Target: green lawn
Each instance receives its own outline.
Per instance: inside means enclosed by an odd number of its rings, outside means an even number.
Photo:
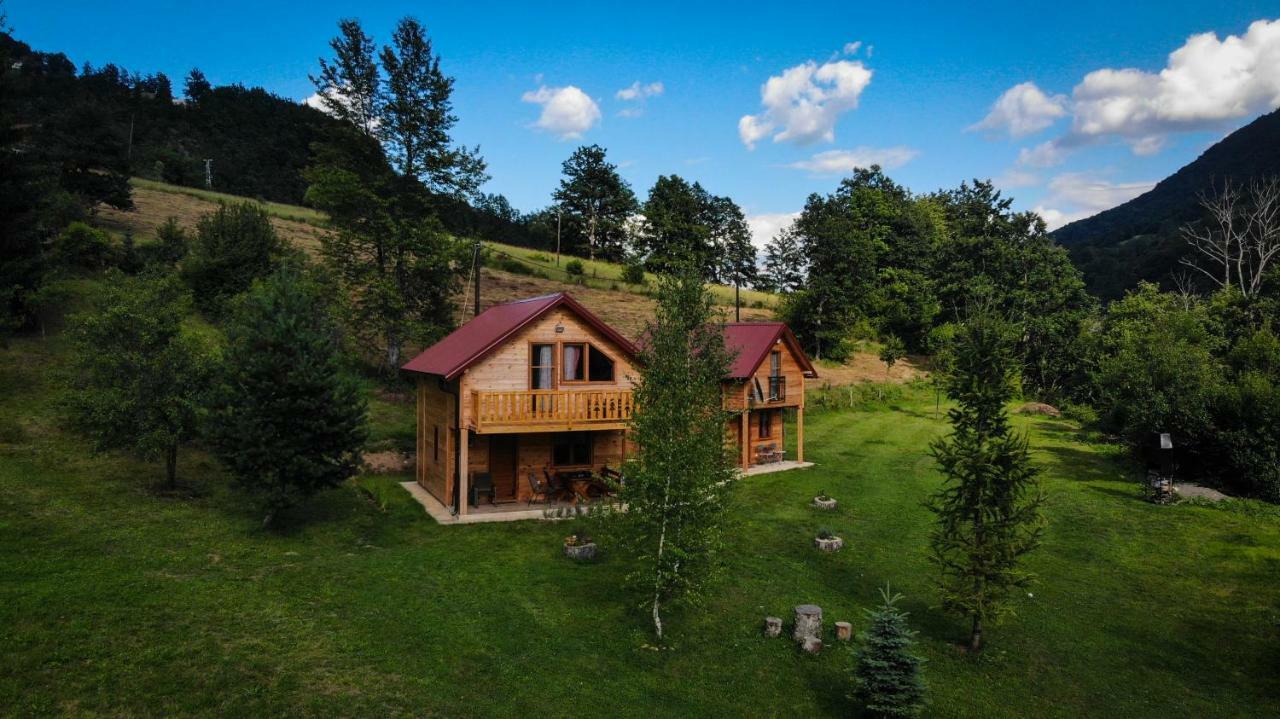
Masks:
[[[1156,507],[1139,501],[1111,450],[1085,443],[1065,421],[1029,420],[1038,461],[1045,467],[1051,523],[1044,548],[1030,562],[1041,578],[1012,619],[989,632],[990,648],[977,658],[954,650],[965,624],[934,609],[924,548],[930,517],[919,502],[939,481],[923,448],[940,431],[928,390],[905,390],[890,407],[815,412],[806,418],[807,455],[820,465],[812,470],[748,478],[740,484],[730,543],[730,568],[701,608],[671,617],[675,648],[650,650],[644,620],[618,588],[624,568],[615,558],[578,566],[558,555],[559,540],[572,527],[538,522],[441,528],[423,514],[395,484],[401,477],[363,478],[317,499],[279,535],[258,529],[259,514],[234,491],[207,456],[186,451],[179,466],[190,496],[171,498],[150,493],[160,469],[117,457],[90,458],[81,443],[53,427],[47,379],[57,341],[19,340],[0,360],[0,596],[0,713],[19,715],[315,715],[717,717],[846,715],[850,652],[841,645],[814,657],[800,655],[787,641],[760,637],[761,618],[807,601],[823,605],[828,621],[859,618],[887,581],[904,594],[926,656],[934,717],[1254,717],[1280,715],[1277,579],[1280,574],[1280,522],[1275,511],[1240,502],[1233,511],[1192,506]],[[815,530],[828,525],[848,540],[845,552],[819,557],[809,545]],[[841,512],[821,516],[805,504],[821,488],[842,500]]]

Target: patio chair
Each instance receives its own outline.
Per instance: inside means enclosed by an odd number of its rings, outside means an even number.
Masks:
[[[549,504],[553,501],[554,497],[551,489],[547,483],[538,479],[535,473],[529,472],[527,477],[531,492],[529,503],[530,505],[537,501]]]
[[[469,487],[470,491],[470,502],[471,506],[478,506],[478,496],[483,495],[488,495],[490,504],[496,504],[496,491],[490,472],[475,472],[472,475]]]
[[[547,483],[547,487],[557,500],[563,498],[570,500],[574,499],[576,496],[571,486],[561,479],[558,475],[553,473],[548,469],[544,468],[543,473]]]

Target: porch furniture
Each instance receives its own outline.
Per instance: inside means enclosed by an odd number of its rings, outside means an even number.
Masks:
[[[774,463],[782,461],[785,455],[785,450],[778,449],[776,444],[771,443],[757,448],[756,464],[763,464]]]
[[[555,499],[555,494],[547,482],[538,479],[535,473],[529,472],[527,477],[531,492],[529,503],[530,505],[537,501],[549,504]]]
[[[544,467],[543,473],[548,486],[556,499],[563,498],[571,500],[576,496],[571,487],[567,485],[562,477],[558,473],[554,473]]]
[[[471,478],[469,485],[470,489],[470,496],[469,501],[471,506],[478,506],[478,496],[487,494],[490,504],[496,504],[496,492],[492,477],[489,472],[473,472]]]
[[[558,471],[554,474],[572,498],[585,500],[590,498],[590,488],[595,480],[590,469],[581,470],[570,470]]]

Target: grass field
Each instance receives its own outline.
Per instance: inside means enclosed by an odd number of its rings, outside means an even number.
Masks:
[[[920,387],[891,390],[885,403],[811,413],[805,431],[812,470],[747,478],[737,488],[726,571],[700,608],[672,615],[673,649],[649,649],[645,621],[619,587],[625,569],[615,556],[587,565],[571,564],[557,549],[572,525],[535,522],[439,527],[387,476],[363,477],[315,499],[277,534],[260,531],[256,512],[203,453],[184,451],[178,468],[187,490],[181,498],[154,494],[160,468],[119,457],[88,456],[83,442],[58,430],[51,407],[49,371],[60,363],[60,340],[20,339],[0,356],[0,713],[9,715],[426,716],[792,717],[846,715],[850,650],[839,645],[815,657],[801,655],[785,640],[760,637],[760,618],[808,601],[823,605],[828,621],[860,618],[886,581],[903,594],[920,638],[932,700],[930,717],[1259,717],[1280,715],[1280,612],[1280,518],[1274,508],[1241,502],[1228,509],[1140,502],[1113,448],[1086,443],[1066,421],[1022,418],[1045,474],[1050,525],[1044,547],[1029,560],[1040,581],[1018,604],[1017,616],[989,632],[989,649],[977,657],[957,651],[965,623],[935,609],[924,547],[931,518],[919,503],[939,482],[924,447],[945,428],[933,418],[932,394]],[[819,556],[809,542],[823,525],[847,539],[843,553]],[[391,439],[403,434],[404,412],[382,405],[374,434]],[[823,488],[843,503],[836,514],[817,514],[806,501]]]
[[[140,178],[132,178],[135,211],[123,212],[103,207],[99,213],[101,225],[116,232],[130,231],[141,240],[149,240],[168,217],[173,216],[184,226],[193,227],[200,216],[215,209],[218,202],[243,202],[247,198],[201,189],[168,184]],[[577,286],[616,293],[616,301],[629,302],[635,295],[647,293],[647,287],[622,283],[622,264],[579,258],[584,267],[584,274],[578,278],[571,277],[564,268],[571,256],[562,256],[560,266],[555,265],[554,253],[493,242],[485,242],[493,254],[511,256],[529,272],[534,272],[560,285]],[[260,202],[283,238],[311,252],[318,250],[322,236],[327,232],[327,215],[314,209],[272,202]],[[740,293],[743,305],[757,311],[777,306],[777,295],[744,288]],[[734,290],[731,286],[708,285],[717,304],[733,306]],[[655,278],[651,273],[645,276],[651,285]],[[490,270],[504,276],[512,273]]]

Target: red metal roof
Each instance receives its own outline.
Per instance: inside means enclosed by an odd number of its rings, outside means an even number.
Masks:
[[[730,368],[728,377],[732,379],[745,379],[753,375],[770,351],[779,340],[789,345],[806,377],[817,377],[816,370],[785,323],[777,322],[737,322],[723,324],[723,331],[726,349],[735,356]]]
[[[405,371],[438,375],[450,380],[528,325],[555,307],[566,305],[586,322],[613,341],[625,352],[633,356],[636,351],[632,343],[589,311],[567,293],[561,292],[512,302],[489,308],[402,366]]]

